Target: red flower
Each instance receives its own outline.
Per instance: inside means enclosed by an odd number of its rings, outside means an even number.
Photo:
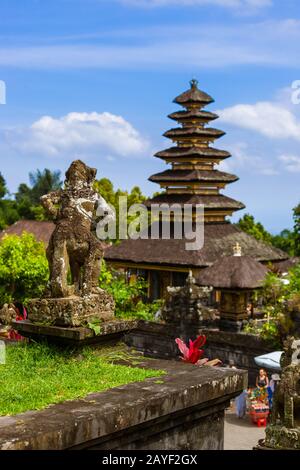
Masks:
[[[16,330],[11,329],[9,332],[8,337],[10,340],[17,341],[21,341],[23,338],[20,334],[15,331]]]
[[[27,312],[25,307],[23,305],[23,311],[22,315],[17,307],[16,310],[17,312],[16,321],[20,321],[28,319],[27,318]]]
[[[195,364],[201,359],[204,353],[204,351],[200,349],[199,348],[203,346],[206,342],[206,336],[204,335],[200,335],[195,341],[189,340],[189,347],[187,347],[185,343],[179,338],[175,340],[178,347],[180,351],[183,355],[184,356],[180,358],[185,362]]]

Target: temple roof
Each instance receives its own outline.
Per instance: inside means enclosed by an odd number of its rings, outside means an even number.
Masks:
[[[288,255],[280,250],[270,245],[257,240],[253,237],[242,231],[235,225],[228,223],[212,224],[204,224],[204,244],[202,248],[198,250],[186,250],[186,243],[192,241],[184,239],[136,239],[123,240],[119,245],[113,245],[107,249],[104,256],[107,261],[111,262],[130,263],[144,265],[171,266],[184,269],[191,267],[200,268],[210,266],[221,257],[226,256],[231,256],[233,247],[238,241],[245,256],[250,256],[258,261],[265,262],[271,261],[275,262],[288,259]]]
[[[144,202],[145,206],[150,208],[152,204],[160,204],[164,203],[171,204],[179,204],[182,206],[185,204],[194,204],[192,205],[200,204],[204,204],[204,210],[220,210],[218,209],[224,210],[228,209],[234,211],[240,210],[245,208],[244,204],[228,197],[220,194],[216,195],[206,195],[190,194],[184,193],[184,189],[182,194],[173,194],[163,193],[156,196],[155,197]]]
[[[240,178],[234,175],[216,170],[192,170],[168,169],[163,172],[155,174],[149,177],[149,180],[153,182],[208,182],[206,183],[213,182],[211,183],[222,182],[231,183],[236,181]]]
[[[212,286],[216,288],[227,289],[255,289],[261,287],[268,271],[268,268],[249,256],[227,256],[221,258],[215,262],[212,266],[205,269],[196,277],[196,283],[203,286]]]
[[[197,147],[193,146],[187,147],[183,147],[177,146],[179,147],[171,147],[161,151],[155,153],[154,156],[161,159],[168,158],[174,158],[190,157],[218,159],[225,159],[230,157],[232,155],[228,151],[215,149],[211,147]]]
[[[193,136],[218,138],[223,136],[227,133],[218,129],[205,127],[183,127],[181,128],[173,128],[165,132],[163,135],[168,138],[193,137]]]
[[[190,84],[191,88],[177,96],[173,101],[174,102],[184,106],[189,104],[192,103],[197,103],[205,105],[209,104],[215,101],[214,100],[214,99],[206,93],[198,89],[197,84],[199,83],[195,80],[191,80]]]
[[[5,235],[14,235],[21,236],[24,232],[33,234],[38,242],[40,241],[47,245],[54,230],[55,224],[51,221],[22,220],[17,221],[0,232],[0,239]]]
[[[282,274],[287,273],[292,269],[296,267],[296,266],[300,264],[300,257],[292,257],[288,259],[280,262],[276,264],[276,268],[278,271],[278,272]]]

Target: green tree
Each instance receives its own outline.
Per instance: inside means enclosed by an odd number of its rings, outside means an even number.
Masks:
[[[294,255],[296,256],[300,256],[300,204],[293,209],[294,229]]]
[[[251,235],[257,239],[270,244],[286,252],[291,256],[300,256],[300,204],[293,209],[294,227],[293,231],[286,229],[282,230],[280,234],[274,235],[270,234],[263,226],[260,222],[256,222],[253,216],[249,214],[245,214],[239,221],[237,225],[245,232]]]
[[[30,298],[40,296],[45,288],[49,275],[48,264],[43,243],[37,242],[32,234],[24,233],[21,237],[14,235],[5,235],[0,242],[0,305],[15,300],[23,302]]]
[[[6,182],[2,174],[0,172],[0,230],[4,229],[7,226],[13,223],[19,219],[19,215],[15,201],[8,199],[3,199],[10,194],[7,189]]]
[[[257,239],[263,241],[267,243],[272,243],[272,236],[263,226],[260,222],[256,222],[253,216],[249,214],[246,214],[239,220],[237,225],[245,232]]]
[[[1,172],[0,173],[0,199],[2,199],[6,195],[8,191],[7,192],[6,182]]]
[[[15,222],[20,218],[18,210],[15,201],[3,199],[4,200],[0,200],[0,230],[2,230]]]
[[[48,169],[44,169],[43,171],[37,170],[34,172],[29,173],[30,186],[24,183],[21,183],[15,196],[19,213],[21,218],[40,220],[45,220],[47,217],[40,203],[40,197],[50,192],[58,189],[62,186],[61,175],[60,171],[52,171]]]
[[[119,197],[126,196],[127,198],[127,206],[128,208],[134,204],[141,204],[146,200],[146,196],[143,195],[141,189],[137,186],[133,187],[130,192],[119,189],[115,190],[112,182],[107,178],[102,178],[102,179],[95,181],[94,188],[106,201],[114,207],[116,214],[116,218],[117,238],[119,231]],[[127,219],[127,224],[131,221],[134,217],[132,217]],[[114,241],[119,241],[117,240],[111,240]]]
[[[52,191],[58,190],[62,185],[61,174],[60,170],[52,171],[48,169],[44,169],[43,171],[37,170],[34,172],[29,173],[29,178],[31,186],[31,198],[33,205],[38,205],[40,202],[40,197]]]
[[[290,230],[286,229],[285,229],[278,235],[273,236],[272,240],[272,244],[276,247],[286,252],[291,256],[294,256],[295,252],[295,241],[294,232]]]

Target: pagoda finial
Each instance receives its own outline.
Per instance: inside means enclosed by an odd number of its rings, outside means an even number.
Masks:
[[[242,250],[240,245],[238,242],[234,245],[233,250],[234,256],[242,256]]]
[[[197,88],[198,82],[198,80],[194,78],[192,78],[189,83],[190,83],[191,88]]]

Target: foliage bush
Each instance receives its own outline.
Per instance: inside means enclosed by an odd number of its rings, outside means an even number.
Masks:
[[[33,235],[24,232],[22,236],[12,235],[8,235],[4,236],[0,243],[0,307],[5,303],[15,301],[19,301],[25,303],[27,299],[41,296],[47,284],[49,275],[48,264],[43,243],[37,241]],[[147,303],[144,301],[147,283],[141,280],[128,283],[123,273],[108,269],[103,260],[100,278],[100,286],[112,294],[115,300],[116,308],[116,317],[127,319],[134,318],[147,320],[149,321],[154,320],[155,313],[159,310],[161,302]]]
[[[155,319],[155,313],[161,308],[161,302],[157,301],[152,303],[146,303],[144,300],[147,287],[147,283],[141,280],[137,280],[134,282],[127,282],[124,274],[117,271],[108,269],[105,262],[102,260],[102,265],[100,279],[100,284],[101,288],[106,289],[114,298],[116,306],[116,310],[115,311],[116,317],[126,319],[134,318],[152,321]]]
[[[245,327],[244,331],[251,333],[258,334],[263,339],[271,343],[276,347],[281,347],[284,339],[293,328],[293,321],[291,317],[291,310],[294,309],[300,310],[300,265],[298,265],[285,276],[281,277],[272,271],[267,274],[261,294],[265,319],[265,323],[257,322],[256,320],[252,321]]]
[[[22,236],[12,235],[5,235],[0,242],[0,306],[7,302],[15,300],[26,303],[26,299],[36,297],[41,295],[46,286],[49,274],[48,269],[48,264],[43,243],[37,241],[33,235],[24,232]]]

